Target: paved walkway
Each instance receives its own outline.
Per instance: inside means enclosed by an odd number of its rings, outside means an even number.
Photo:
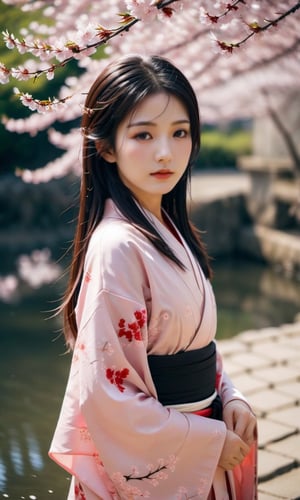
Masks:
[[[192,176],[191,187],[192,198],[195,202],[198,200],[203,203],[227,196],[231,196],[248,193],[250,189],[250,179],[249,175],[243,172],[232,170],[223,170],[219,171],[203,171]]]
[[[239,389],[246,395],[258,418],[259,445],[258,464],[259,486],[259,500],[300,499],[300,316],[297,323],[277,327],[243,332],[232,339],[220,341],[219,347],[224,359],[225,369]]]

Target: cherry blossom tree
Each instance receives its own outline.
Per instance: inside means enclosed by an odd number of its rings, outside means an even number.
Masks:
[[[35,134],[39,131],[49,129],[49,140],[64,151],[61,157],[36,171],[22,171],[23,180],[35,182],[46,181],[54,177],[60,177],[71,171],[79,171],[79,129],[75,129],[64,135],[51,127],[56,121],[69,122],[82,115],[85,95],[96,76],[111,58],[130,53],[153,53],[162,55],[174,62],[188,77],[197,93],[203,121],[214,123],[219,121],[253,117],[270,111],[280,120],[277,111],[278,97],[298,91],[300,78],[300,2],[288,0],[116,0],[91,2],[86,0],[56,0],[50,4],[45,0],[1,0],[5,3],[24,10],[40,9],[48,23],[32,23],[19,34],[2,32],[7,48],[19,51],[26,59],[22,66],[9,68],[0,62],[0,82],[4,84],[13,79],[17,80],[15,93],[25,105],[33,111],[27,119],[4,119],[7,130],[23,133]],[[68,74],[58,96],[41,100],[34,97],[34,82],[36,78],[46,78],[51,81],[60,67],[65,67],[75,58],[81,71],[80,76]],[[32,79],[32,94],[20,91],[18,81]],[[96,57],[101,49],[101,57]]]

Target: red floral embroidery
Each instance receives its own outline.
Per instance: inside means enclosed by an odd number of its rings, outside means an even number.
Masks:
[[[121,369],[123,370],[115,370],[111,368],[107,368],[106,371],[106,376],[107,378],[111,383],[112,384],[116,385],[120,392],[124,392],[125,388],[122,384],[129,374],[129,370],[126,368]]]
[[[139,311],[135,311],[134,315],[135,317],[135,321],[126,325],[126,322],[124,318],[121,318],[118,325],[119,327],[118,335],[121,339],[124,335],[130,343],[134,339],[139,341],[142,340],[142,333],[141,331],[144,326],[146,322],[146,310],[141,310]]]

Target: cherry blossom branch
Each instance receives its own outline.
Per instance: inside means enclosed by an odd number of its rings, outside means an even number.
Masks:
[[[220,49],[227,52],[232,53],[235,48],[238,48],[245,43],[256,34],[263,32],[272,27],[277,26],[279,22],[295,12],[300,9],[300,2],[299,2],[282,14],[275,19],[267,21],[267,25],[261,26],[256,22],[246,24],[250,28],[251,32],[241,40],[239,42],[231,43],[226,42],[215,39]],[[219,19],[223,16],[228,14],[234,7],[233,5],[224,12],[224,13],[218,16],[211,16],[207,15],[212,22],[217,23]],[[235,6],[241,1],[244,3],[244,0],[238,0],[235,2]]]
[[[126,481],[135,480],[139,480],[141,481],[145,479],[150,479],[159,472],[168,468],[167,467],[166,465],[161,465],[163,466],[159,466],[155,469],[142,476],[133,475],[133,474],[128,475],[124,475],[124,477]]]
[[[275,62],[286,57],[296,51],[300,45],[300,39],[295,41],[292,45],[286,48],[282,48],[279,52],[268,58],[262,58],[255,62],[251,62],[251,73],[262,68],[266,69],[268,65],[271,65]],[[202,70],[194,73],[194,78],[198,78],[208,69],[215,63],[220,54],[218,53],[208,61],[205,66]],[[242,68],[238,66],[231,72],[231,78],[235,78],[239,77],[243,75],[249,71],[249,67]],[[216,86],[222,83],[222,78],[215,77],[214,81],[214,85]]]
[[[211,15],[207,12],[206,11],[206,15],[211,22],[213,23],[217,23],[219,20],[220,19],[228,15],[230,12],[239,10],[238,9],[238,4],[240,3],[244,4],[246,3],[245,0],[237,0],[230,4],[228,3],[226,7],[227,7],[225,11],[222,13],[218,15]]]
[[[156,6],[159,9],[163,9],[174,3],[178,1],[181,1],[179,0],[158,0]]]
[[[180,0],[158,0],[156,5],[158,9],[160,9],[165,7],[169,5],[178,1]]]
[[[100,25],[96,27],[96,36],[101,40],[91,43],[81,48],[76,42],[70,41],[66,43],[64,48],[72,54],[61,61],[43,69],[31,71],[26,68],[21,67],[10,70],[2,63],[0,63],[0,83],[8,83],[10,75],[20,80],[27,80],[31,78],[35,79],[44,73],[50,81],[54,77],[54,73],[56,69],[63,67],[81,54],[88,52],[83,55],[91,55],[97,49],[115,37],[130,29],[135,24],[142,20],[127,12],[118,14],[122,19],[121,21],[122,27],[110,29]],[[17,48],[20,53],[31,52],[34,56],[43,53],[48,56],[54,56],[58,59],[65,50],[52,46],[46,42],[40,41],[35,41],[30,45],[23,39],[20,41],[6,30],[2,32],[7,48],[12,49]],[[158,10],[162,10],[166,17],[171,17],[174,11],[166,6],[180,0],[169,0],[167,1],[158,1],[155,6]]]
[[[51,98],[41,100],[33,98],[32,94],[21,92],[18,88],[14,88],[14,94],[21,99],[20,100],[24,106],[29,108],[32,111],[38,111],[39,113],[43,113],[47,112],[52,111],[57,108],[64,104],[68,100],[72,98],[72,96],[68,96],[64,98],[60,99],[55,98],[51,99]]]
[[[251,37],[256,33],[262,32],[268,29],[273,26],[276,26],[277,24],[288,16],[294,13],[298,10],[300,9],[300,2],[297,3],[297,4],[287,11],[274,20],[269,20],[265,26],[261,26],[256,23],[252,23],[248,25],[252,31],[251,33],[237,44],[237,46],[239,46],[244,43]]]
[[[4,64],[0,63],[0,72],[3,73],[2,80],[0,75],[0,83],[7,83],[7,79],[11,73],[11,75],[20,80],[26,80],[32,78],[36,79],[42,74],[46,74],[49,80],[53,78],[55,70],[64,66],[70,62],[77,56],[88,50],[88,55],[93,54],[92,49],[96,49],[105,44],[113,38],[128,30],[140,20],[133,17],[126,13],[119,15],[123,18],[121,27],[114,29],[107,29],[100,25],[96,28],[97,34],[96,36],[100,38],[100,40],[82,47],[80,47],[77,43],[70,41],[65,44],[65,48],[73,54],[68,57],[63,59],[63,60],[44,69],[32,71],[21,67],[9,70]],[[44,42],[35,41],[31,46],[23,40],[21,42],[11,34],[6,31],[2,33],[8,49],[17,48],[21,54],[26,51],[37,55],[42,52],[58,57],[64,52],[62,49],[56,48]]]
[[[29,52],[37,56],[43,53],[46,58],[54,56],[58,59],[67,51],[71,52],[71,56],[63,58],[61,61],[43,69],[31,71],[27,68],[21,67],[9,69],[2,63],[0,63],[0,83],[4,84],[8,83],[10,75],[19,80],[27,80],[31,78],[35,79],[45,73],[48,80],[54,79],[55,70],[65,66],[75,58],[82,54],[87,55],[91,55],[101,46],[107,43],[116,36],[120,35],[125,31],[129,31],[131,27],[142,20],[126,12],[118,14],[121,18],[121,27],[112,29],[106,28],[100,25],[95,28],[96,36],[101,40],[91,43],[81,48],[76,42],[70,41],[65,44],[64,49],[52,46],[46,42],[42,41],[35,41],[31,44],[27,43],[24,39],[18,40],[13,34],[9,34],[7,30],[2,32],[7,48],[11,49],[16,48],[21,54]],[[158,10],[162,10],[165,17],[171,17],[174,11],[166,6],[179,0],[170,0],[166,2],[160,0],[155,6]]]

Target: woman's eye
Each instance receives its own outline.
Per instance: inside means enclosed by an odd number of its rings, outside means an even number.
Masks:
[[[135,139],[142,140],[148,140],[152,137],[151,136],[148,132],[139,132],[141,133],[137,133],[134,137]]]
[[[189,132],[187,130],[183,129],[178,129],[180,130],[175,131],[174,136],[179,138],[183,138],[188,136]]]

